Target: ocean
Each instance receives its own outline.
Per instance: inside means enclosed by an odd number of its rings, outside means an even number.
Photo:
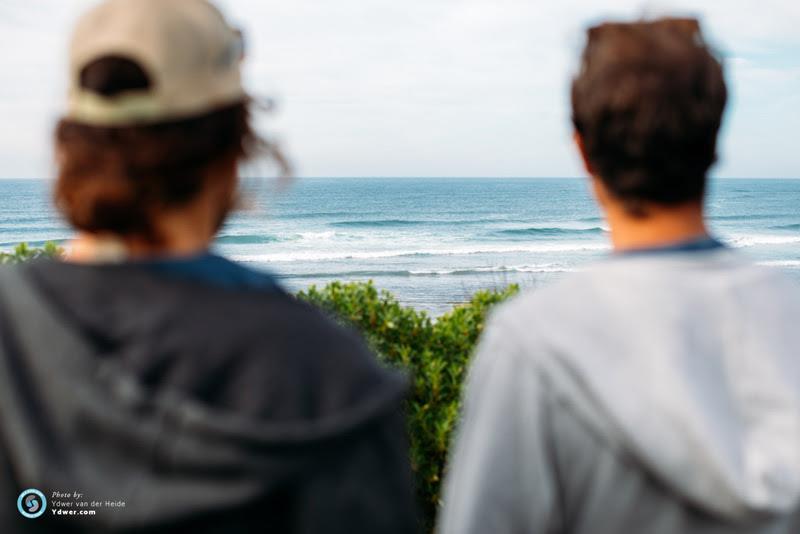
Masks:
[[[231,218],[213,245],[217,251],[237,261],[275,273],[290,291],[338,280],[373,280],[377,287],[393,292],[401,302],[438,314],[463,301],[479,289],[500,288],[515,282],[528,289],[547,284],[609,254],[608,231],[583,179],[317,178],[293,180],[289,183],[248,181],[245,186],[248,207]],[[783,270],[800,283],[800,180],[766,179],[714,179],[710,184],[708,213],[713,234],[761,264]],[[22,240],[37,246],[49,240],[65,240],[72,234],[51,207],[48,180],[0,180],[0,248],[8,249]]]

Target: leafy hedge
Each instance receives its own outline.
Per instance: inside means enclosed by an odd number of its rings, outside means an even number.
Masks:
[[[461,388],[469,360],[478,336],[482,331],[487,313],[492,306],[515,294],[519,289],[515,285],[501,291],[480,291],[468,302],[433,320],[424,312],[400,305],[390,292],[377,290],[372,283],[346,283],[334,282],[322,288],[313,287],[299,293],[298,297],[327,310],[361,331],[376,352],[388,364],[409,370],[413,378],[412,392],[407,403],[407,421],[410,436],[412,465],[416,474],[418,495],[426,528],[432,527],[440,499],[440,487],[452,431],[457,421],[460,408]]]
[[[15,246],[12,252],[0,252],[0,264],[7,264],[18,263],[31,260],[42,257],[61,257],[63,254],[63,250],[60,246],[53,242],[47,242],[42,248],[30,247],[25,243],[21,243]]]

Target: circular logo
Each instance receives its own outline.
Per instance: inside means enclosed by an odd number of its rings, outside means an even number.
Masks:
[[[27,489],[20,494],[17,501],[17,506],[20,513],[25,517],[30,519],[37,518],[44,514],[46,507],[46,499],[43,493],[35,489]]]

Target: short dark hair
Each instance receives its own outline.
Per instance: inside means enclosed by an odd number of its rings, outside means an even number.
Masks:
[[[606,23],[589,29],[580,69],[573,81],[571,95],[573,124],[582,139],[588,162],[613,195],[620,199],[633,214],[644,215],[646,204],[674,205],[701,200],[704,195],[707,171],[716,159],[716,141],[727,96],[721,63],[703,39],[699,24],[695,19],[666,19],[630,23]]]
[[[160,242],[154,222],[154,212],[188,203],[201,191],[211,177],[206,171],[214,164],[230,157],[242,162],[261,150],[272,151],[271,147],[255,133],[251,126],[250,101],[243,101],[199,116],[153,124],[125,126],[95,126],[64,119],[56,125],[55,140],[58,163],[58,177],[54,192],[56,205],[69,222],[77,229],[93,233],[107,232],[119,235],[135,235],[152,242]],[[81,71],[81,86],[108,98],[133,89],[146,89],[151,84],[148,75],[132,60],[116,56],[107,56],[91,63]],[[220,198],[220,225],[233,205],[233,199]]]

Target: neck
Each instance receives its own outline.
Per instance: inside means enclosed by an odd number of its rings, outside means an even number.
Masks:
[[[237,178],[235,157],[224,158],[207,169],[204,178],[205,186],[191,201],[183,205],[157,210],[153,214],[153,223],[159,239],[155,241],[139,235],[123,236],[108,234],[79,234],[73,242],[67,260],[79,262],[118,261],[126,259],[142,259],[150,257],[175,257],[196,255],[206,251],[234,203]]]
[[[128,259],[144,259],[154,257],[176,257],[197,255],[207,250],[216,231],[216,226],[209,217],[193,211],[169,212],[162,214],[159,219],[158,233],[160,240],[156,242],[139,236],[120,236],[112,234],[99,234],[79,233],[69,246],[68,261],[81,263],[116,262]]]
[[[707,236],[708,232],[704,221],[702,204],[698,202],[694,202],[676,206],[649,206],[646,216],[642,217],[633,216],[626,212],[621,205],[607,206],[606,215],[610,227],[612,244],[615,250],[619,251],[666,246]]]

